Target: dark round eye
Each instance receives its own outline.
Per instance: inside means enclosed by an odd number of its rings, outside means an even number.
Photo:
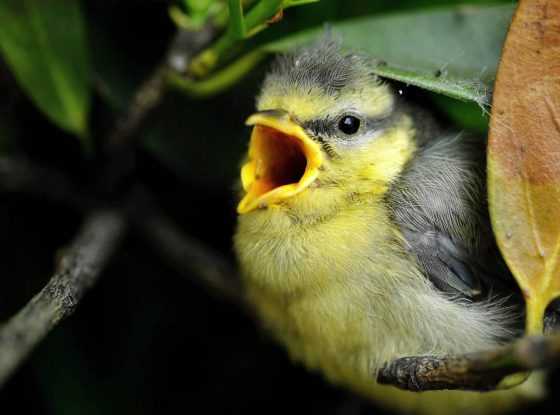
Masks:
[[[341,118],[338,124],[339,130],[348,135],[355,134],[359,130],[360,124],[360,120],[356,117],[350,115],[346,115]]]

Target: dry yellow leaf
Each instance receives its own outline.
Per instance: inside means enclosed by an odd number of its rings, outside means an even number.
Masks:
[[[522,0],[514,16],[504,47],[496,81],[492,107],[488,153],[488,174],[490,211],[494,230],[500,249],[523,292],[527,305],[527,333],[534,334],[542,331],[545,308],[555,298],[560,296],[560,0]]]

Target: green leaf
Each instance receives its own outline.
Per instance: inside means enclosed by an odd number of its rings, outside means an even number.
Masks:
[[[319,2],[321,0],[284,0],[283,4],[282,5],[283,8],[288,8],[293,7],[310,4]]]
[[[210,6],[212,2],[212,0],[184,0],[184,4],[185,4],[187,10],[193,12],[203,12],[207,10]]]
[[[0,50],[20,85],[38,107],[59,127],[83,137],[87,136],[87,118],[90,106],[91,91],[90,86],[90,71],[84,23],[79,1],[75,0],[0,0]]]
[[[335,23],[331,27],[334,34],[341,37],[344,47],[365,53],[377,59],[377,64],[374,70],[378,75],[463,100],[473,101],[481,105],[487,104],[490,90],[495,75],[500,53],[508,26],[514,9],[514,5],[495,5],[493,6],[464,6],[363,17]],[[319,28],[292,35],[263,46],[262,50],[271,53],[284,52],[311,42],[324,34],[324,28]]]
[[[238,39],[242,39],[245,37],[246,31],[243,13],[243,8],[241,0],[228,0],[229,14],[229,21],[230,29],[233,35]]]

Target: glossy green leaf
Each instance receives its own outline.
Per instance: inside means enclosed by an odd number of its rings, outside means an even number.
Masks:
[[[487,104],[490,90],[495,76],[499,56],[510,20],[514,9],[513,5],[497,5],[493,6],[464,6],[363,17],[332,24],[332,32],[341,38],[344,46],[350,49],[363,52],[377,59],[377,65],[374,70],[378,75],[413,85],[455,98],[476,102],[481,105]],[[292,35],[277,41],[264,45],[263,50],[271,53],[284,52],[311,42],[324,34],[325,29],[319,28]]]
[[[0,50],[21,86],[41,111],[60,127],[83,137],[87,135],[87,119],[91,97],[89,64],[84,23],[79,0],[0,0]]]

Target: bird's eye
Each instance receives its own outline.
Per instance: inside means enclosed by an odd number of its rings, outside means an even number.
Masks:
[[[359,130],[360,124],[360,119],[354,116],[346,115],[341,118],[338,124],[339,130],[345,134],[350,135],[355,134]]]

